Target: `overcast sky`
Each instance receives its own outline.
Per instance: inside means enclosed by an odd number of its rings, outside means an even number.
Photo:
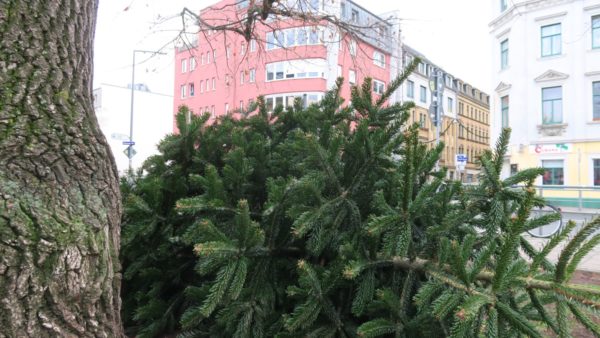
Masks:
[[[94,82],[96,87],[101,83],[125,85],[131,81],[132,50],[136,49],[151,50],[163,49],[168,55],[155,57],[146,60],[148,55],[137,54],[136,61],[147,61],[136,66],[136,83],[145,82],[153,92],[173,94],[173,47],[169,44],[178,33],[182,26],[181,19],[177,16],[184,7],[197,11],[218,1],[210,0],[100,0],[96,33]],[[381,0],[376,1],[354,0],[360,5],[376,14],[392,11],[399,11],[402,22],[404,41],[450,73],[489,93],[491,85],[490,80],[490,54],[488,31],[488,24],[491,20],[490,13],[491,1],[481,0]]]

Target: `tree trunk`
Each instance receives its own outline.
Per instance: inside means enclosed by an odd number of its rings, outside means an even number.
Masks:
[[[122,337],[119,292],[121,279],[118,257],[121,206],[116,167],[106,141],[98,126],[92,103],[92,50],[98,0],[0,0],[0,337]]]

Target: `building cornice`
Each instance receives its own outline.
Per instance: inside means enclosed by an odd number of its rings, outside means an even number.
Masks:
[[[567,74],[563,73],[553,70],[548,70],[539,76],[535,78],[535,82],[544,82],[560,80],[564,80],[568,78],[570,76]]]
[[[600,9],[600,4],[596,4],[596,5],[587,6],[582,9],[585,11],[589,11],[596,10]]]
[[[563,12],[546,15],[540,17],[536,17],[534,20],[537,22],[546,20],[553,19],[561,17],[566,16],[567,12],[568,11],[563,11]]]
[[[496,92],[499,93],[504,92],[508,90],[512,87],[512,85],[504,83],[505,82],[500,82],[496,88],[495,89]]]
[[[501,14],[495,19],[490,22],[488,26],[494,31],[498,26],[503,24],[511,20],[515,17],[520,16],[531,11],[545,8],[552,7],[559,5],[573,2],[578,0],[530,0],[515,4]]]

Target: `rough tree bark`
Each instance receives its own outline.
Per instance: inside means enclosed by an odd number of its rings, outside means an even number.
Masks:
[[[120,214],[121,210],[116,167],[106,141],[97,124],[92,101],[92,50],[98,0],[0,0],[0,337],[122,337],[119,294],[120,280],[118,255]]]

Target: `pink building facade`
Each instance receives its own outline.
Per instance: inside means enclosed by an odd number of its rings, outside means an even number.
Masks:
[[[259,24],[255,27],[253,38],[248,42],[240,34],[227,31],[201,31],[193,45],[176,49],[175,61],[174,114],[180,105],[187,105],[195,115],[209,111],[213,118],[245,108],[260,95],[264,96],[268,107],[272,109],[278,105],[290,106],[296,97],[300,97],[305,105],[320,101],[327,90],[331,89],[339,75],[345,79],[341,94],[347,101],[350,97],[350,85],[361,83],[365,77],[372,77],[374,96],[382,93],[392,79],[396,77],[401,69],[399,29],[349,0],[286,0],[283,5],[312,12],[316,15],[329,15],[343,22],[366,28],[350,34],[325,21],[310,22],[286,19],[272,19],[264,25]],[[242,21],[253,1],[224,0],[201,11],[200,16],[212,24]],[[401,95],[393,95],[389,101],[398,101]]]

